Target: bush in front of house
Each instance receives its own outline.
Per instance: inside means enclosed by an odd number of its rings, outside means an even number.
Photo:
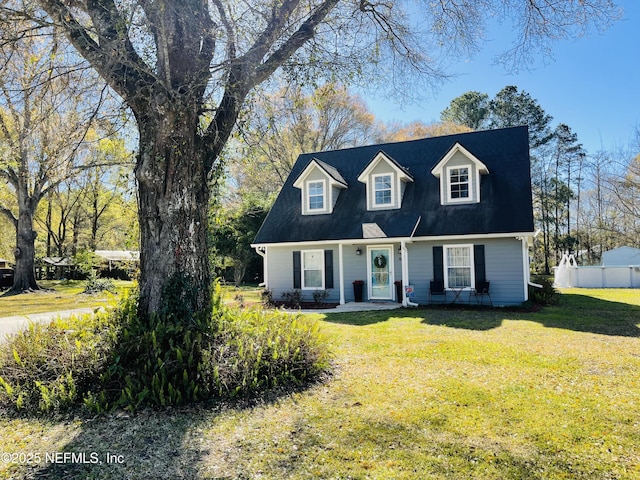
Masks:
[[[532,283],[534,283],[542,286],[542,288],[531,286],[529,286],[529,299],[535,304],[544,306],[549,305],[556,305],[559,301],[559,294],[553,285],[553,283],[548,277],[538,276],[532,279]]]
[[[302,316],[258,309],[244,309],[223,306],[218,288],[212,315],[202,318],[194,315],[182,317],[178,323],[171,313],[141,320],[137,314],[137,296],[127,297],[115,308],[106,313],[31,327],[0,346],[0,405],[27,412],[61,412],[83,404],[95,413],[117,409],[136,410],[146,406],[158,407],[186,404],[210,399],[254,395],[271,388],[289,385],[300,385],[315,378],[329,368],[331,358],[327,342],[318,330],[318,324]]]
[[[304,299],[301,289],[292,289],[282,293],[281,297],[283,300],[286,307],[291,308],[299,308],[304,300]]]

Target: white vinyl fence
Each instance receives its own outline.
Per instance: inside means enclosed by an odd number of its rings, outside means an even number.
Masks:
[[[564,288],[569,287],[584,288],[640,288],[640,265],[624,266],[577,266],[573,255],[564,255],[559,266],[555,268],[555,279],[554,286]]]

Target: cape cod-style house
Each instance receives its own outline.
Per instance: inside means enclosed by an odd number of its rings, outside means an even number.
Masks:
[[[343,303],[355,300],[354,283],[362,285],[364,301],[398,301],[406,305],[425,304],[431,301],[465,301],[486,288],[494,305],[514,305],[528,300],[529,248],[534,232],[527,127],[514,127],[300,155],[252,245],[263,258],[265,283],[276,300],[284,292],[299,288],[309,301],[314,290],[329,290],[327,301]]]

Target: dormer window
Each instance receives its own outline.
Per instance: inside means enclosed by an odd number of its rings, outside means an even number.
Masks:
[[[376,206],[384,206],[392,204],[393,196],[392,179],[392,175],[376,175],[373,177],[374,183],[374,202]]]
[[[448,167],[449,177],[449,201],[455,202],[458,201],[467,201],[470,196],[469,167]]]
[[[307,183],[308,207],[309,211],[323,211],[325,208],[325,182],[321,180],[322,181],[311,181]]]
[[[449,205],[475,203],[479,203],[481,198],[480,183],[480,176],[489,174],[487,166],[460,144],[456,143],[440,161],[436,164],[431,173],[440,179],[440,197],[442,205]]]
[[[328,164],[317,159],[313,158],[292,185],[301,190],[301,210],[303,215],[314,215],[331,214],[336,203],[341,190],[346,189],[348,185],[336,168]]]
[[[373,159],[358,177],[358,180],[366,185],[366,200],[367,210],[381,210],[400,209],[402,205],[402,201],[405,190],[407,184],[414,181],[411,174],[394,160],[383,152],[381,150]]]

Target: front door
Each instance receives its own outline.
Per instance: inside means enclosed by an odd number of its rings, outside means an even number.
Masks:
[[[391,246],[377,246],[375,247],[368,247],[368,269],[370,281],[369,284],[369,299],[376,300],[393,300],[393,250]]]

